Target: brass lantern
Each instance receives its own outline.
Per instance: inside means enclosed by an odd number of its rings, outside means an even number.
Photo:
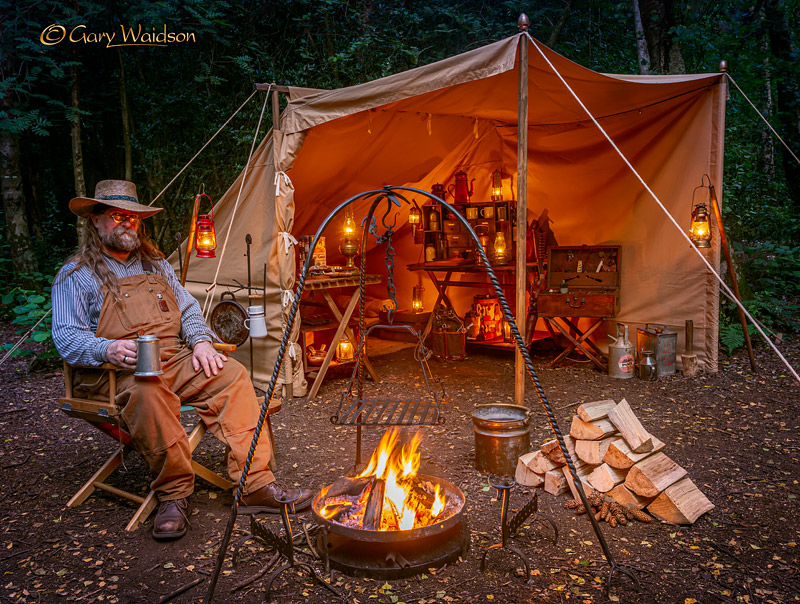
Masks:
[[[704,174],[701,180],[701,184],[693,190],[692,202],[691,223],[689,233],[690,239],[697,248],[710,248],[712,235],[711,230],[710,216],[706,203],[701,201],[696,203],[694,199],[697,190],[703,188],[709,190],[709,197],[711,193],[711,184],[709,179],[709,185],[705,185],[705,180],[708,176]]]
[[[339,362],[345,362],[352,361],[354,357],[353,345],[347,337],[342,337],[339,342],[336,349],[336,360]]]
[[[491,180],[491,201],[502,201],[502,172],[498,169],[493,172]]]
[[[420,313],[424,311],[423,295],[424,289],[422,285],[416,285],[413,287],[412,302],[412,311],[415,313]]]
[[[342,240],[339,247],[340,252],[346,257],[346,268],[355,268],[354,262],[354,258],[357,254],[360,246],[358,240],[356,223],[353,217],[352,209],[348,207],[345,212],[345,217],[342,229]]]
[[[494,242],[494,260],[497,265],[505,265],[509,260],[509,255],[505,238],[502,230],[498,230]]]
[[[696,204],[693,209],[690,232],[690,238],[693,244],[699,248],[710,248],[712,235],[710,226],[709,215],[706,204],[701,202]]]

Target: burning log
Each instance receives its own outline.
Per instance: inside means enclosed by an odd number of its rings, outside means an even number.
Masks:
[[[383,508],[385,489],[385,480],[372,477],[371,484],[368,498],[365,506],[362,524],[362,528],[366,530],[380,530],[381,526],[381,519]]]
[[[340,477],[330,485],[329,489],[325,494],[326,499],[343,495],[355,496],[359,496],[364,490],[370,482],[370,477]]]

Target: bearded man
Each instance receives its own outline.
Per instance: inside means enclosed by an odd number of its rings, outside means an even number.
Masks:
[[[97,367],[107,362],[118,366],[117,402],[122,405],[121,419],[136,448],[144,457],[156,477],[150,485],[161,502],[151,531],[155,539],[176,539],[186,534],[188,499],[195,486],[187,435],[179,420],[181,404],[193,405],[210,432],[226,445],[228,474],[238,483],[252,441],[259,414],[259,404],[245,367],[215,350],[197,301],[181,286],[170,264],[147,236],[141,221],[162,209],[139,204],[134,182],[105,179],[97,184],[94,198],[81,197],[70,200],[69,208],[76,215],[86,218],[84,243],[57,274],[52,290],[52,337],[59,353],[70,365]],[[262,431],[248,474],[248,491],[243,497],[244,505],[278,511],[279,500],[298,495],[298,489],[283,491],[268,466],[272,449],[267,433]],[[158,337],[163,374],[146,380],[133,378],[137,362],[137,347],[135,340],[139,332]],[[96,399],[108,394],[108,373],[93,369],[75,371],[76,396]],[[299,511],[310,506],[311,491],[301,490],[294,508]]]

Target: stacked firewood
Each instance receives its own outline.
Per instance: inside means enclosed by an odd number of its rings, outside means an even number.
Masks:
[[[635,415],[625,398],[617,404],[613,399],[581,404],[572,420],[570,434],[563,438],[586,495],[601,501],[600,509],[594,512],[602,511],[602,501],[613,502],[625,509],[644,510],[662,519],[675,524],[691,524],[714,506],[691,480],[686,471],[663,452],[665,444],[646,430]],[[534,487],[543,487],[545,491],[557,496],[570,491],[575,499],[580,499],[571,473],[557,441],[553,439],[543,444],[540,449],[519,457],[516,474],[517,483]]]

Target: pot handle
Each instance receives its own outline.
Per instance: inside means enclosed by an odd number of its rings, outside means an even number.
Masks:
[[[223,292],[220,296],[220,301],[225,300],[226,296],[230,296],[231,300],[235,301],[235,297],[233,293],[229,291],[225,291],[227,292]]]

